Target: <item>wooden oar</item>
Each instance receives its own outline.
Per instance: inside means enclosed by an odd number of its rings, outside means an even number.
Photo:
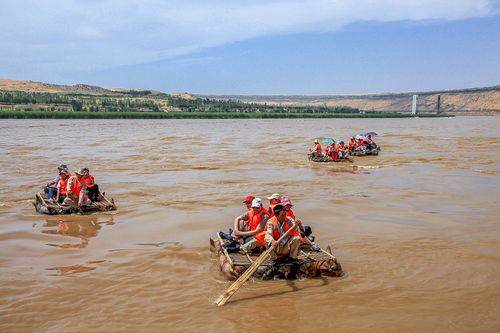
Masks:
[[[271,246],[255,260],[251,266],[221,295],[215,302],[218,306],[224,305],[236,292],[253,274],[262,263],[268,259],[272,250],[274,250],[274,246]],[[294,223],[294,225],[283,234],[276,242],[279,244],[281,240],[288,236],[291,231],[294,230],[298,223]]]

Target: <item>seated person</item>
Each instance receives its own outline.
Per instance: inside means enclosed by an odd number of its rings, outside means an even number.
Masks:
[[[355,150],[357,143],[355,138],[353,137],[351,137],[348,143],[348,148],[349,152],[351,152]]]
[[[62,203],[65,205],[70,205],[79,208],[82,206],[90,205],[91,203],[86,193],[86,184],[83,180],[83,176],[84,172],[80,169],[81,170],[76,171],[74,176],[69,177],[67,184],[67,196]]]
[[[48,199],[51,200],[55,198],[56,197],[57,189],[56,187],[60,179],[60,172],[63,170],[69,171],[66,164],[62,164],[57,167],[58,171],[58,173],[57,177],[52,180],[51,182],[47,183],[48,191]],[[71,176],[71,175],[68,171],[68,175]]]
[[[291,208],[293,205],[291,202],[291,201],[288,196],[282,196],[281,199],[281,205],[283,205],[285,207],[287,216],[290,217],[295,220],[295,216],[294,213]]]
[[[366,149],[365,145],[364,145],[362,140],[360,139],[356,139],[356,142],[354,150],[357,151],[365,151]]]
[[[338,145],[336,147],[337,152],[338,156],[338,158],[343,159],[347,158],[348,156],[348,148],[344,143],[344,141],[340,141]]]
[[[253,240],[240,247],[245,252],[249,252],[256,248],[265,246],[268,248],[271,246],[275,247],[271,253],[271,259],[273,260],[279,257],[285,257],[287,256],[293,259],[297,258],[300,250],[300,246],[302,242],[310,245],[313,250],[317,251],[321,250],[306,237],[302,239],[299,231],[295,230],[291,231],[279,244],[276,242],[294,223],[298,224],[297,228],[301,226],[301,220],[294,220],[286,215],[286,208],[282,205],[278,205],[274,207],[274,214],[276,215],[268,220],[265,230],[255,235]]]
[[[84,174],[82,179],[87,185],[87,193],[89,197],[89,199],[93,202],[99,201],[99,196],[98,198],[99,192],[99,188],[97,184],[95,184],[95,177],[89,174],[89,169],[87,168],[83,168],[82,170]]]
[[[67,184],[69,177],[69,172],[66,170],[62,170],[60,173],[60,179],[56,186],[57,190],[57,192],[55,200],[57,203],[62,203],[67,196]],[[53,199],[48,199],[51,200]]]
[[[369,149],[371,150],[375,150],[377,147],[376,143],[372,140],[372,136],[370,135],[367,136],[370,146]]]
[[[273,193],[270,197],[266,198],[268,199],[270,204],[267,210],[269,214],[269,217],[273,217],[274,216],[274,212],[273,210],[275,206],[280,204],[281,202],[281,195],[278,193]]]
[[[337,151],[336,150],[336,146],[334,142],[332,142],[327,148],[326,155],[330,156],[333,159],[338,159]]]
[[[234,230],[232,236],[232,242],[226,245],[222,245],[230,252],[235,252],[240,250],[239,245],[246,243],[240,248],[244,248],[247,243],[252,241],[255,235],[263,231],[266,224],[269,218],[269,214],[262,204],[262,200],[258,198],[253,198],[251,205],[251,210],[237,217],[234,222]]]
[[[324,156],[323,151],[321,145],[317,139],[314,141],[315,146],[311,149],[310,150],[313,156]]]

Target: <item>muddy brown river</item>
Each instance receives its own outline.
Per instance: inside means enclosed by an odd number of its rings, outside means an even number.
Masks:
[[[394,332],[499,332],[500,324],[500,117],[460,117],[437,119],[198,120],[0,120],[0,325],[0,332],[235,332]],[[244,209],[242,201],[248,194],[265,198],[275,191],[292,199],[296,216],[312,227],[320,247],[331,245],[346,274],[342,277],[283,281],[250,280],[223,308],[212,303],[231,283],[224,279],[209,251],[209,237],[219,230],[226,230]],[[119,211],[89,215],[48,216],[35,213],[31,202],[41,186],[54,178],[58,164],[67,163],[71,171],[88,166],[102,190],[115,199]],[[342,139],[366,131],[375,131],[382,150],[379,156],[354,157],[354,163],[310,163],[305,156],[314,138],[327,136]]]

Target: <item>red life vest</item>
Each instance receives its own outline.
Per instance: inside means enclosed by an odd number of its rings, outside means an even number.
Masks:
[[[280,230],[279,227],[279,223],[276,216],[273,217],[269,219],[267,224],[272,223],[272,228],[273,228],[272,232],[274,240],[278,240],[281,236]],[[267,226],[266,225],[266,229],[263,231],[254,236],[254,237],[261,245],[262,246],[266,246],[265,241],[264,241],[267,230]],[[284,231],[286,232],[292,227],[293,223],[292,223],[290,218],[288,217],[287,217],[284,223]],[[301,236],[300,233],[295,230],[293,230],[287,235],[292,236]]]
[[[88,183],[87,184],[87,188],[93,187],[95,184],[95,180],[93,176],[92,175],[88,175],[82,178],[82,182]]]
[[[321,143],[315,143],[314,151],[322,153],[320,152],[322,152],[322,148],[320,144]]]
[[[65,180],[61,177],[57,185],[57,189],[58,187],[61,195],[66,195],[67,193],[67,182],[68,184],[69,177],[65,178],[67,179]]]
[[[334,145],[332,144],[328,146],[327,147],[326,152],[325,150],[326,155],[329,155],[330,156],[334,149]]]
[[[288,210],[286,210],[286,214],[289,218],[290,217],[295,220],[295,216],[292,210],[290,209]]]
[[[253,209],[251,209],[248,216],[249,220],[248,223],[250,231],[253,231],[257,229],[262,220],[262,217],[264,214],[268,215],[268,213],[265,208],[261,206],[261,210],[256,214],[255,214]]]

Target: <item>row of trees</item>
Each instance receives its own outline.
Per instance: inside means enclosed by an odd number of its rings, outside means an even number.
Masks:
[[[282,105],[273,105],[253,103],[246,103],[234,100],[218,100],[205,98],[205,99],[198,98],[196,99],[185,99],[169,96],[167,98],[170,105],[189,112],[235,112],[252,113],[256,112],[275,113],[359,113],[360,109],[344,106],[340,107],[322,106],[304,106]]]
[[[245,103],[233,100],[221,100],[196,98],[186,99],[164,94],[153,94],[149,91],[128,91],[112,92],[108,95],[74,94],[9,91],[0,91],[0,103],[13,106],[30,105],[25,107],[34,110],[50,110],[55,107],[62,108],[67,107],[67,110],[91,112],[123,112],[146,111],[178,110],[187,112],[228,113],[312,113],[320,114],[329,113],[360,113],[359,109],[348,107],[310,106],[274,105],[251,103]]]
[[[0,103],[11,105],[25,105],[27,104],[38,105],[40,109],[47,109],[51,105],[66,106],[74,111],[103,112],[123,112],[143,110],[156,111],[160,111],[162,105],[153,100],[140,98],[126,97],[130,93],[119,94],[115,97],[100,95],[65,94],[47,93],[23,92],[10,92],[0,91]]]

